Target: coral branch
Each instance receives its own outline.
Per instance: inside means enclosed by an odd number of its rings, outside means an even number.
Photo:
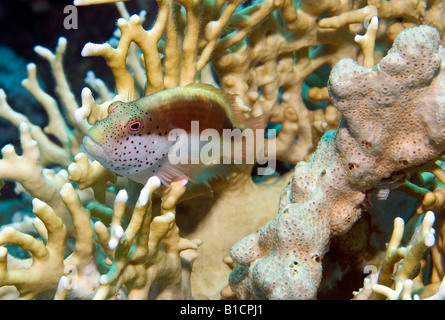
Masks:
[[[422,222],[415,231],[409,244],[405,247],[400,247],[400,242],[402,238],[404,225],[403,220],[398,217],[395,221],[393,235],[387,249],[384,262],[378,278],[378,283],[372,286],[373,294],[370,299],[381,299],[385,297],[392,300],[399,299],[404,300],[413,298],[413,279],[418,271],[419,262],[423,257],[426,250],[434,245],[435,241],[433,225],[434,224],[435,216],[433,212],[429,211],[424,217]],[[397,267],[394,267],[398,261],[401,261]]]
[[[76,230],[76,240],[74,250],[70,256],[64,260],[64,273],[69,272],[76,272],[70,276],[74,278],[69,295],[70,299],[81,298],[91,298],[95,289],[99,286],[99,273],[96,258],[96,251],[93,230],[91,226],[89,211],[84,208],[81,203],[79,197],[70,183],[66,183],[60,190],[60,194],[72,217],[74,229]]]
[[[39,149],[39,144],[31,138],[30,129],[25,121],[20,126],[20,134],[21,144],[23,151],[23,155],[19,156],[11,145],[4,146],[2,150],[2,158],[0,161],[0,178],[15,180],[34,197],[38,198],[47,203],[53,208],[62,219],[67,228],[69,234],[73,232],[71,218],[61,200],[57,195],[62,185],[68,181],[66,171],[60,171],[56,175],[54,171],[42,168],[40,163],[42,153]]]
[[[98,201],[103,203],[105,200],[106,186],[107,182],[115,183],[117,179],[115,174],[107,170],[97,161],[90,161],[84,153],[79,153],[74,157],[75,162],[70,164],[68,167],[69,179],[72,181],[77,183],[80,189],[84,189],[92,186],[94,193],[95,197]]]
[[[74,118],[74,111],[78,108],[78,104],[71,90],[64,71],[63,64],[63,56],[66,50],[67,44],[66,38],[60,37],[54,54],[44,47],[36,46],[34,51],[49,62],[56,85],[55,89],[61,100],[65,109],[68,120],[72,124],[79,130],[82,135],[86,134],[88,130],[88,126],[85,122],[77,123]],[[57,136],[62,135],[62,137],[71,132],[65,128],[66,124],[57,119],[63,119],[58,113],[55,102],[51,110],[47,110],[50,120],[48,127],[52,129],[51,133],[55,134]],[[71,144],[76,143],[76,140],[72,137],[68,137]],[[34,80],[32,86],[36,86],[39,84]],[[41,104],[45,107],[45,102]],[[46,99],[50,99],[48,96]]]
[[[125,210],[127,198],[126,193],[119,192],[116,198],[109,236],[104,235],[104,230],[101,231],[102,244],[108,238],[108,245],[111,250],[115,249],[113,265],[108,273],[100,278],[101,285],[95,293],[95,299],[108,299],[116,297],[121,286],[126,285],[129,299],[146,299],[150,296],[160,298],[191,298],[189,279],[183,279],[183,275],[180,256],[181,252],[191,249],[196,250],[198,246],[193,242],[180,238],[178,229],[175,223],[175,217],[173,212],[168,212],[156,217],[152,217],[152,194],[160,185],[160,180],[153,176],[141,191],[130,221],[125,231],[120,224]],[[163,209],[174,208],[177,199],[185,190],[184,183],[177,185],[172,184],[172,189],[168,190],[163,199]],[[189,254],[189,264],[197,256]],[[151,287],[156,283],[157,292]],[[160,251],[160,244],[164,250]]]
[[[6,249],[3,248],[1,254],[2,267],[0,281],[0,285],[14,285],[20,293],[20,298],[25,299],[30,299],[34,298],[39,294],[43,293],[56,287],[63,272],[63,263],[66,235],[65,227],[61,221],[50,207],[38,199],[33,199],[33,213],[44,223],[48,233],[48,241],[45,247],[42,241],[8,227],[0,231],[0,246],[8,243],[17,245],[30,252],[33,257],[31,266],[24,269],[20,268],[9,269],[6,254]],[[27,261],[23,261],[22,264],[26,265]]]
[[[363,66],[371,69],[374,65],[374,53],[375,43],[378,27],[378,18],[376,16],[372,18],[365,35],[356,35],[355,40],[361,47],[363,52],[364,58]]]
[[[45,135],[41,128],[33,124],[23,115],[12,110],[6,100],[6,96],[3,90],[0,88],[0,116],[6,119],[14,125],[18,127],[23,123],[26,123],[31,130],[32,137],[36,142],[37,140],[42,156],[40,160],[43,167],[51,163],[67,166],[71,161],[71,152],[69,152],[50,140],[47,135]]]

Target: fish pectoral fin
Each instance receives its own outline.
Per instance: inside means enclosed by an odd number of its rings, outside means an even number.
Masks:
[[[190,177],[190,173],[187,167],[189,165],[177,164],[172,164],[167,161],[162,167],[156,174],[165,186],[170,187],[171,182],[181,180],[187,180],[187,182],[193,183],[194,179]]]

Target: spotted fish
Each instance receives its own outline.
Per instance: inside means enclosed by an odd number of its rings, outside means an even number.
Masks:
[[[109,170],[143,184],[152,176],[157,176],[167,186],[174,180],[186,179],[193,183],[205,183],[216,176],[223,176],[229,172],[232,164],[224,165],[222,159],[213,159],[211,163],[203,163],[193,155],[193,141],[198,141],[197,145],[199,149],[204,147],[197,136],[194,124],[199,126],[198,136],[208,128],[220,134],[226,129],[238,129],[242,131],[249,128],[253,131],[259,128],[264,128],[266,119],[262,116],[246,120],[235,101],[235,96],[207,84],[190,84],[190,85],[164,90],[128,103],[114,102],[108,108],[108,116],[94,124],[83,141],[87,153],[98,161]],[[172,147],[181,146],[178,137],[172,139],[171,134],[178,131],[186,133],[189,139],[184,146],[189,151],[187,161],[180,163],[172,163],[169,153]]]

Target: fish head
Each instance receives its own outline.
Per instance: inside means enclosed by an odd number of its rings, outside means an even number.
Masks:
[[[107,117],[97,122],[89,129],[88,134],[83,141],[86,152],[109,170],[121,175],[130,177],[143,171],[148,167],[152,166],[168,153],[169,143],[167,139],[168,132],[164,131],[160,124],[158,124],[152,114],[139,108],[134,102],[125,103],[119,102],[115,102],[109,106],[109,113]]]

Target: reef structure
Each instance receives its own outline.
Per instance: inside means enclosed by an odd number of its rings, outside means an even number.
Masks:
[[[259,230],[236,243],[232,248],[231,255],[234,261],[239,264],[231,274],[230,283],[237,296],[243,299],[315,299],[322,275],[322,260],[329,247],[330,238],[347,231],[360,216],[368,194],[374,191],[384,193],[397,186],[406,176],[406,170],[438,159],[445,150],[445,106],[443,97],[445,93],[445,50],[440,44],[440,36],[436,29],[427,25],[401,31],[387,55],[373,68],[362,67],[350,58],[344,58],[335,65],[329,79],[329,94],[334,104],[343,115],[337,130],[325,133],[316,151],[307,162],[301,162],[296,166],[291,180],[281,195],[279,214]]]
[[[347,96],[355,82],[342,82],[354,76],[336,67],[330,82],[331,99],[326,86],[327,70],[347,55],[365,66],[379,57],[379,52],[354,41],[354,34],[364,31],[364,21],[374,15],[381,19],[380,29],[375,30],[376,44],[391,42],[402,29],[425,23],[443,30],[441,1],[405,1],[401,0],[337,1],[256,1],[244,4],[240,1],[159,1],[157,18],[150,29],[144,27],[145,13],[130,15],[122,3],[116,3],[122,18],[117,20],[116,43],[87,44],[82,52],[83,56],[104,56],[114,76],[116,88],[110,89],[90,71],[79,104],[70,88],[62,63],[67,41],[61,37],[54,53],[45,48],[36,47],[35,51],[50,63],[59,100],[54,99],[39,86],[35,64],[28,64],[28,78],[22,83],[43,106],[49,118],[48,127],[41,128],[9,106],[5,91],[0,90],[0,115],[19,128],[23,154],[10,145],[3,147],[0,163],[0,186],[5,179],[15,181],[17,192],[26,191],[25,200],[31,196],[35,216],[29,229],[24,220],[19,227],[3,226],[0,231],[0,294],[25,299],[53,298],[60,299],[127,299],[252,298],[314,298],[321,275],[320,265],[332,234],[340,234],[352,225],[372,188],[387,190],[388,178],[397,180],[397,168],[413,168],[436,155],[440,148],[421,159],[409,156],[388,158],[379,153],[387,145],[362,145],[357,133],[364,132],[360,125],[371,119],[363,109],[355,110],[355,99],[365,98],[361,89],[346,100],[346,106],[338,96]],[[211,83],[237,96],[247,119],[265,114],[271,124],[281,128],[275,138],[277,159],[292,165],[307,159],[312,154],[325,131],[337,128],[339,117],[337,107],[345,114],[337,135],[330,132],[320,141],[319,150],[309,161],[299,163],[280,200],[279,196],[291,175],[273,177],[262,183],[254,183],[251,174],[253,165],[242,166],[226,178],[212,181],[213,198],[205,198],[193,193],[193,199],[185,201],[182,185],[171,189],[156,189],[156,184],[136,185],[110,172],[81,152],[81,142],[91,125],[107,116],[109,105],[117,100],[128,101],[165,89],[187,84],[193,82]],[[234,262],[226,257],[236,241],[270,221],[259,240],[256,234],[234,246],[233,256],[238,264],[231,278],[233,291],[225,286]],[[301,275],[296,288],[302,288],[299,296],[291,287],[292,282],[278,274],[288,275],[285,260],[292,247],[299,259],[291,259],[292,269]],[[339,64],[358,71],[357,77],[379,78],[371,71],[350,61]],[[388,166],[372,171],[355,152],[365,152],[370,163],[384,159]],[[31,253],[31,259],[17,259],[7,248],[13,244]],[[436,86],[418,85],[412,88],[414,101]],[[76,6],[116,1],[104,0],[75,0]],[[399,136],[395,126],[383,125],[381,129],[390,129],[388,137]],[[391,104],[382,108],[390,119],[395,119]],[[290,234],[298,245],[281,243]],[[340,210],[331,216],[329,200]],[[431,45],[432,57],[437,58],[437,46]],[[298,207],[304,203],[311,215]],[[366,178],[362,184],[357,181],[361,175]],[[302,230],[297,238],[293,228]],[[318,232],[309,246],[305,244]],[[274,220],[279,203],[280,213]],[[429,79],[436,84],[438,76]],[[261,272],[253,272],[256,264]]]

